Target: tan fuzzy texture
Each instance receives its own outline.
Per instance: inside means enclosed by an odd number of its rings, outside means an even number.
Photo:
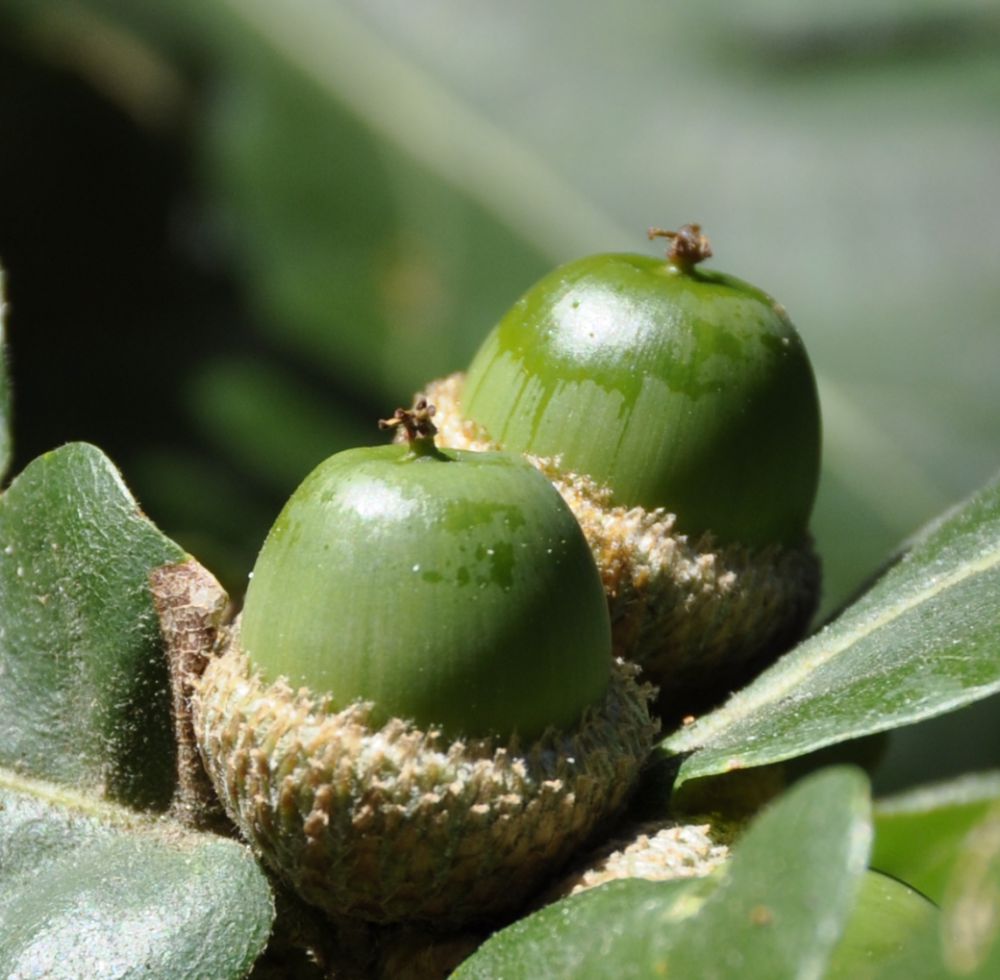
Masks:
[[[599,568],[608,599],[616,654],[641,664],[645,678],[660,687],[659,711],[676,718],[722,698],[800,637],[810,621],[819,597],[820,569],[818,559],[808,538],[799,549],[777,546],[755,549],[734,545],[718,546],[710,534],[694,539],[675,531],[676,517],[663,509],[612,506],[611,493],[585,476],[561,471],[558,460],[526,457],[553,482],[581,524]],[[438,442],[441,446],[482,451],[498,449],[483,428],[464,418],[459,404],[464,375],[455,374],[427,386],[423,393],[437,409]]]
[[[657,881],[702,877],[713,872],[728,860],[735,828],[722,825],[715,821],[700,823],[681,823],[669,821],[644,823],[632,828],[584,859],[544,896],[545,903],[574,895],[611,881],[632,878]]]
[[[370,705],[359,703],[338,712],[306,690],[295,692],[282,682],[267,686],[252,670],[235,634],[227,651],[207,667],[194,702],[195,729],[206,767],[228,814],[265,861],[307,901],[334,916],[351,916],[374,922],[428,921],[444,929],[516,909],[547,874],[558,868],[606,820],[624,805],[658,729],[648,714],[649,689],[636,683],[634,666],[616,662],[604,700],[586,711],[574,731],[548,731],[531,746],[495,739],[451,742],[399,719],[375,729],[368,724]]]

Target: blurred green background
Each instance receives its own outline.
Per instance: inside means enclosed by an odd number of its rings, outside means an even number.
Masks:
[[[171,0],[0,0],[0,259],[8,273],[17,470],[38,453],[73,438],[95,441],[115,459],[150,516],[240,593],[257,548],[282,501],[313,464],[338,449],[379,439],[373,420],[408,400],[424,381],[464,366],[491,324],[532,281],[558,262],[602,250],[659,251],[645,241],[646,226],[701,221],[713,240],[715,267],[752,281],[784,302],[806,341],[819,377],[825,424],[824,474],[813,528],[826,566],[825,615],[844,602],[919,525],[988,479],[1000,462],[1000,4],[978,0],[752,0],[693,4],[424,0]],[[1000,708],[993,701],[897,738],[885,769],[884,786],[972,764],[1000,764]]]

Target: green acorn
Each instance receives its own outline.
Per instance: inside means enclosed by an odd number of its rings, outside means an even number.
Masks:
[[[626,800],[656,731],[647,711],[648,692],[634,682],[634,669],[612,659],[609,623],[600,580],[579,525],[551,485],[517,456],[439,450],[434,443],[433,407],[420,403],[386,423],[405,432],[408,444],[345,451],[321,463],[290,498],[265,542],[253,572],[241,621],[226,650],[206,671],[194,704],[195,726],[206,767],[228,813],[265,860],[305,898],[331,914],[387,923],[426,920],[453,926],[513,908]]]
[[[631,254],[599,254],[559,267],[528,290],[487,337],[467,372],[430,385],[428,392],[451,421],[441,435],[447,445],[527,453],[556,484],[582,524],[600,568],[610,603],[616,651],[637,660],[662,690],[661,708],[682,714],[724,694],[802,633],[818,598],[819,570],[807,529],[819,477],[820,419],[816,384],[804,346],[781,305],[742,280],[699,267],[712,250],[697,224],[676,232],[650,231],[671,240],[667,260]]]

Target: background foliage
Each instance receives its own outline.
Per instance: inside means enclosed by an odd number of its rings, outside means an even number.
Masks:
[[[387,0],[184,0],[151,6],[114,0],[0,0],[0,258],[7,270],[9,354],[16,396],[14,473],[38,454],[72,438],[94,441],[110,453],[154,521],[221,576],[237,596],[261,539],[281,502],[312,465],[338,448],[379,439],[371,423],[432,377],[463,366],[490,325],[531,281],[558,261],[609,248],[645,250],[645,226],[701,220],[716,244],[715,266],[761,285],[787,305],[814,358],[825,415],[824,475],[814,526],[827,571],[826,613],[843,603],[918,525],[985,481],[997,467],[1000,434],[997,230],[1000,225],[1000,13],[981,0],[849,0],[838,5],[771,0],[681,8],[633,0],[611,6],[516,2],[488,6],[436,0],[416,5]],[[878,778],[884,788],[1000,762],[1000,725],[994,700],[896,735]]]

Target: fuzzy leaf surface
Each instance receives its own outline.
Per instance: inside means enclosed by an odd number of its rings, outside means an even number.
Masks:
[[[22,778],[0,768],[0,976],[69,980],[85,976],[97,980],[140,977],[150,980],[183,980],[206,977],[222,979],[244,977],[264,948],[274,914],[270,888],[257,862],[242,844],[212,835],[192,833],[167,821],[145,819],[128,810],[55,785]]]
[[[166,807],[174,790],[174,756],[167,666],[147,582],[150,569],[185,558],[183,551],[163,535],[142,515],[113,465],[96,447],[73,443],[36,459],[21,473],[0,500],[0,766],[143,807]]]
[[[732,860],[722,878],[659,882],[636,880],[617,881],[550,906],[496,934],[456,972],[457,978],[583,978],[671,976],[728,977],[821,977],[845,928],[864,874],[870,839],[869,803],[865,778],[855,770],[834,768],[804,780],[756,819],[734,852]]]
[[[1000,484],[996,481],[922,532],[909,552],[865,595],[828,626],[797,647],[720,708],[666,739],[663,746],[668,752],[687,755],[680,767],[678,781],[794,758],[828,745],[909,724],[955,709],[1000,690],[1000,526]]]

